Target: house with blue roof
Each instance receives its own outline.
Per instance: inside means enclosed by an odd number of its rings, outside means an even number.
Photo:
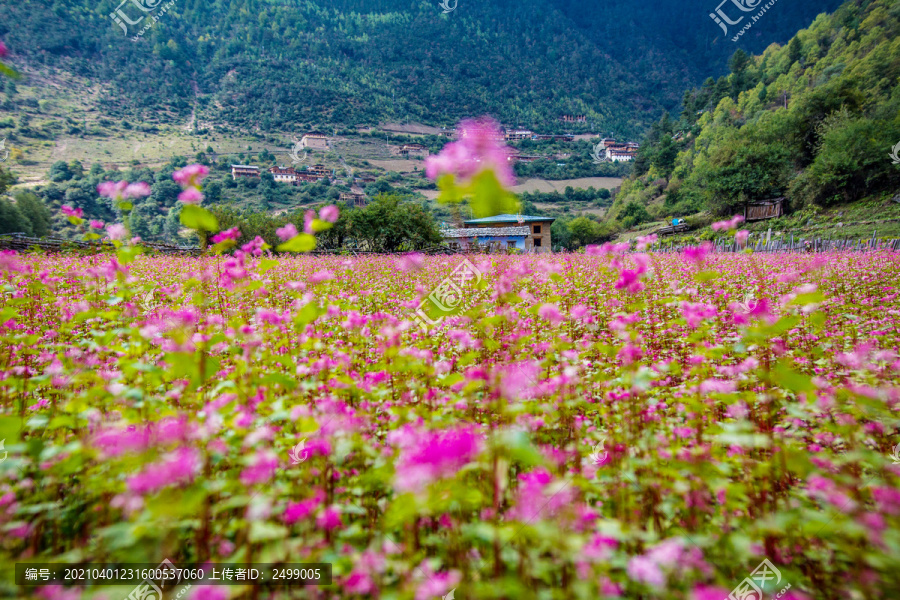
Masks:
[[[447,239],[455,243],[472,243],[500,245],[507,248],[515,248],[523,252],[550,253],[552,248],[551,231],[551,226],[555,219],[549,217],[505,214],[489,217],[464,221],[464,229],[453,230],[453,235]]]

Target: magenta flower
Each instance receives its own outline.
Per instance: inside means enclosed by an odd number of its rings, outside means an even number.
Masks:
[[[99,195],[115,200],[130,199],[149,196],[152,190],[148,184],[141,182],[131,184],[123,180],[118,182],[114,182],[110,181],[99,184],[97,188]]]
[[[96,220],[91,220],[89,224],[91,228],[96,229],[102,229],[104,228],[104,224],[102,221]]]
[[[492,170],[503,185],[510,186],[515,185],[515,178],[511,167],[509,150],[503,141],[503,135],[498,124],[488,116],[477,120],[464,120],[457,129],[459,141],[448,144],[438,155],[426,157],[426,174],[430,179],[435,179],[444,174],[452,174],[465,181],[486,170]]]
[[[191,448],[182,448],[162,459],[162,461],[148,465],[140,474],[128,478],[127,483],[129,491],[136,494],[149,494],[168,486],[185,484],[191,482],[200,469],[200,461],[197,452]]]
[[[539,317],[550,322],[551,325],[557,325],[564,320],[559,308],[554,304],[547,303],[540,306],[538,313]]]
[[[122,224],[118,223],[116,224],[110,224],[106,226],[106,232],[110,239],[115,240],[121,240],[125,238],[127,234],[126,227]]]
[[[744,221],[744,217],[741,215],[736,215],[730,220],[716,222],[711,225],[711,228],[715,231],[726,231],[735,229],[740,223]]]
[[[238,240],[241,234],[238,227],[234,227],[227,230],[222,231],[214,236],[212,239],[213,243],[220,243],[226,240]]]
[[[329,205],[324,207],[320,210],[319,217],[322,220],[330,223],[334,223],[338,220],[339,216],[339,209],[334,205]]]
[[[742,245],[745,244],[749,237],[749,231],[745,230],[740,230],[742,231],[737,232],[735,236],[737,243]]]
[[[181,192],[178,197],[178,200],[186,204],[198,205],[204,200],[204,196],[198,188],[194,187],[188,187]]]
[[[278,467],[279,463],[277,456],[270,452],[266,451],[260,451],[253,459],[252,463],[243,470],[240,476],[241,482],[247,486],[260,483],[264,483],[270,480],[274,475]]]
[[[651,559],[645,556],[635,556],[629,560],[626,571],[629,577],[633,580],[642,583],[658,587],[662,587],[665,583],[665,576],[659,566]]]
[[[426,432],[404,448],[398,460],[395,483],[398,490],[419,492],[435,480],[451,476],[477,456],[481,446],[480,439],[470,427],[442,431]]]
[[[0,58],[6,57],[8,54],[8,50],[4,43],[0,40]]]
[[[291,239],[298,235],[298,231],[296,227],[293,223],[287,223],[284,227],[276,229],[276,234],[282,241],[286,241]]]
[[[62,205],[61,210],[63,214],[70,217],[81,218],[83,217],[83,210],[79,208],[74,208],[68,205]]]
[[[339,510],[333,507],[328,507],[317,517],[317,526],[327,531],[330,531],[338,527],[342,526],[342,522]]]
[[[200,187],[204,178],[209,174],[209,170],[206,166],[199,164],[193,164],[174,172],[172,176],[177,183],[184,188],[192,187],[196,188]]]
[[[654,243],[658,240],[658,236],[655,233],[650,235],[641,237],[638,237],[636,249],[640,252],[646,251],[647,247]]]
[[[684,255],[685,259],[694,264],[699,266],[699,265],[703,264],[707,256],[712,250],[715,247],[708,241],[703,243],[698,247],[688,247],[684,249]]]
[[[191,595],[189,596],[189,600],[228,600],[229,596],[228,587],[224,586],[210,585],[196,585],[191,590]]]

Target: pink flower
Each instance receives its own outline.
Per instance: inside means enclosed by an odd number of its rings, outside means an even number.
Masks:
[[[690,262],[699,266],[705,261],[706,257],[714,247],[709,241],[702,243],[699,247],[688,247],[684,249],[684,257]]]
[[[316,218],[316,213],[312,210],[308,210],[305,212],[304,223],[304,232],[308,234],[314,234],[315,232],[312,226],[313,222]]]
[[[288,504],[282,517],[285,523],[289,525],[301,520],[305,519],[311,515],[315,510],[325,499],[325,494],[321,489],[317,489],[313,497],[307,500],[296,503],[288,503]]]
[[[324,207],[320,210],[319,217],[322,220],[327,222],[334,223],[338,220],[339,216],[339,209],[334,205],[329,205]]]
[[[127,231],[124,225],[118,223],[116,224],[110,224],[106,226],[106,232],[110,239],[115,240],[121,240],[125,238],[127,234]]]
[[[298,231],[296,227],[293,223],[288,223],[284,227],[276,229],[276,234],[282,241],[286,241],[298,235]]]
[[[637,245],[636,249],[640,252],[646,251],[647,247],[654,243],[658,240],[658,236],[654,234],[637,238]]]
[[[8,54],[8,50],[4,43],[0,40],[0,58],[6,57]]]
[[[189,600],[228,600],[229,596],[228,588],[224,586],[210,585],[195,585],[191,590],[191,595],[189,596]]]
[[[83,210],[79,208],[74,208],[68,205],[62,205],[61,208],[62,213],[67,216],[72,217],[78,218],[82,218],[83,214]]]
[[[97,220],[91,220],[89,226],[94,229],[103,229],[105,224],[101,221]]]
[[[199,164],[194,164],[186,167],[173,173],[172,177],[176,182],[184,188],[192,187],[199,188],[204,178],[209,174],[209,170],[206,166]]]
[[[713,586],[697,585],[692,592],[691,600],[722,600],[729,597],[730,591],[723,588]]]
[[[659,587],[663,586],[665,582],[665,577],[659,566],[652,560],[645,556],[635,556],[630,559],[627,566],[627,574],[634,581]]]
[[[426,576],[423,582],[418,586],[415,596],[415,600],[428,600],[440,598],[446,595],[460,583],[461,579],[461,573],[454,571],[443,573],[428,573],[430,569],[425,571]]]
[[[197,187],[188,187],[181,192],[177,199],[186,204],[198,205],[204,200],[204,196]]]
[[[726,231],[734,229],[738,226],[737,225],[744,221],[744,217],[741,215],[736,215],[730,220],[716,222],[711,225],[711,228],[715,231]]]
[[[253,462],[243,470],[240,476],[241,482],[247,486],[260,483],[264,483],[268,481],[274,476],[279,464],[278,458],[270,452],[265,451],[261,451],[253,458]]]
[[[538,311],[538,315],[549,322],[553,325],[556,325],[563,321],[563,317],[558,308],[555,304],[546,303],[541,306]]]
[[[233,228],[222,231],[214,236],[212,239],[213,243],[220,243],[226,240],[239,240],[241,233],[238,227],[233,227]]]
[[[459,141],[448,144],[439,155],[426,157],[426,174],[430,179],[435,179],[444,174],[453,174],[463,180],[469,180],[482,171],[492,170],[503,185],[510,186],[515,184],[515,178],[510,163],[510,153],[503,140],[499,125],[489,117],[484,117],[478,120],[464,120],[457,129]]]
[[[400,271],[407,272],[415,270],[419,270],[423,267],[425,256],[419,253],[409,253],[402,256],[395,260],[395,264]]]
[[[402,450],[397,464],[395,484],[398,490],[418,492],[435,480],[453,475],[472,460],[480,451],[480,439],[471,428],[464,427],[457,429],[451,429],[442,431],[426,432],[410,443]]]
[[[745,230],[740,230],[735,236],[737,243],[742,245],[746,243],[749,237],[749,231]]]
[[[144,182],[136,182],[138,183],[129,184],[124,191],[124,196],[127,198],[134,198],[150,196],[152,192],[150,186]]]
[[[322,512],[317,519],[317,526],[328,531],[330,531],[342,525],[342,523],[339,510],[333,507],[329,507]]]
[[[159,462],[148,465],[142,472],[127,479],[127,486],[132,493],[139,494],[145,494],[152,493],[168,486],[189,483],[200,470],[200,461],[197,452],[191,448],[182,448],[169,455]]]

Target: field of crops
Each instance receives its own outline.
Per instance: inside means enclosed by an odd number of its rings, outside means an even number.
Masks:
[[[625,254],[623,248],[605,246],[578,255],[463,257],[272,258],[252,252],[230,257],[138,257],[128,264],[110,256],[0,255],[0,441],[0,596],[21,597],[36,593],[11,583],[16,562],[332,563],[332,585],[261,593],[250,586],[192,586],[183,598],[273,597],[414,599],[645,598],[708,600],[757,600],[756,585],[770,598],[896,598],[900,587],[900,403],[898,337],[900,255],[890,253],[803,255]],[[125,598],[130,588],[95,585],[78,588],[48,586],[38,592],[44,599]],[[421,300],[466,307],[446,318],[414,319]]]

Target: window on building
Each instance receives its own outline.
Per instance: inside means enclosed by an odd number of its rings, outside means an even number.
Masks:
[[[538,238],[534,240],[534,246],[536,247],[540,247],[541,245],[541,239]]]
[[[507,247],[511,249],[516,247],[516,242],[514,241],[507,241]]]
[[[535,225],[533,226],[534,234],[540,234],[541,232],[541,226],[539,225]]]

